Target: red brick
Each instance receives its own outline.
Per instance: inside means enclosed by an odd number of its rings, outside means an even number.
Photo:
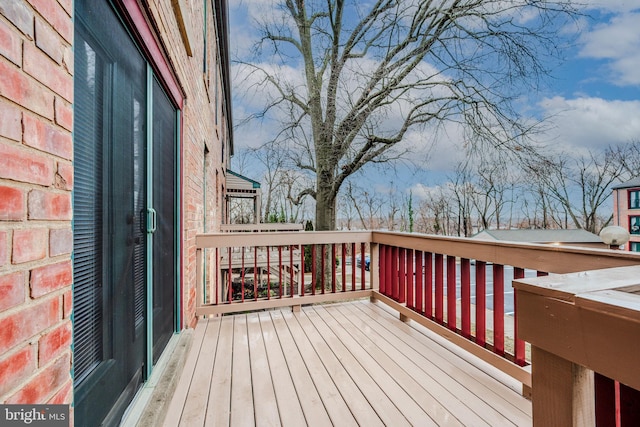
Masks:
[[[44,266],[32,270],[30,279],[31,297],[36,298],[67,286],[71,286],[73,274],[71,261],[66,261],[60,263]]]
[[[60,98],[56,97],[54,102],[55,116],[55,123],[64,128],[70,131],[74,130],[73,129],[73,110],[72,106],[64,101]]]
[[[7,257],[8,252],[7,247],[8,238],[7,237],[7,232],[1,231],[0,232],[0,267],[1,267],[6,264],[8,260]]]
[[[64,68],[59,66],[45,54],[32,44],[24,44],[23,67],[24,71],[52,90],[57,93],[71,103],[73,100],[73,78]]]
[[[71,16],[73,9],[73,0],[58,0],[58,2],[70,16]]]
[[[4,317],[0,318],[0,323],[2,326],[0,329],[0,354],[4,353],[18,344],[30,340],[34,335],[38,334],[59,322],[60,314],[60,303],[59,298],[51,298],[39,304],[32,305],[25,309]]]
[[[0,312],[12,307],[14,307],[25,302],[25,285],[24,272],[14,272],[16,273],[0,276]]]
[[[0,101],[0,117],[3,117],[0,121],[0,135],[13,140],[18,141],[22,141],[22,128],[21,119],[22,115],[20,110],[16,107],[1,100]]]
[[[48,0],[28,0],[31,5],[50,23],[67,42],[73,42],[73,29],[71,17],[67,13],[56,1]]]
[[[72,291],[68,291],[63,294],[63,318],[66,319],[70,318],[73,308],[73,302]]]
[[[25,144],[43,151],[71,160],[73,155],[73,143],[71,133],[63,130],[25,113],[23,121],[24,123],[24,132],[23,139]]]
[[[22,42],[20,36],[3,21],[0,21],[0,54],[15,64],[20,66],[22,62]]]
[[[21,383],[33,373],[36,369],[36,357],[33,345],[27,345],[26,347],[0,361],[0,397]]]
[[[70,349],[72,338],[71,322],[67,321],[40,338],[38,350],[38,365],[41,367],[45,365],[65,351]]]
[[[63,53],[63,55],[62,64],[69,74],[74,75],[74,56],[73,49],[69,46],[65,46]]]
[[[1,95],[30,110],[46,118],[53,119],[53,94],[45,90],[34,80],[30,78],[15,66],[4,61],[0,60],[0,95]]]
[[[56,173],[55,180],[55,187],[59,189],[66,190],[73,190],[73,182],[74,172],[73,167],[71,164],[60,162],[58,165],[58,169]]]
[[[20,148],[16,145],[0,142],[0,178],[48,186],[54,182],[55,165],[52,159],[48,157],[30,150]]]
[[[25,219],[25,213],[24,194],[22,190],[12,187],[0,185],[0,220],[7,221],[19,221]]]
[[[14,230],[13,235],[13,247],[12,264],[18,264],[43,259],[45,258],[48,245],[48,230],[44,228],[37,229]]]
[[[31,39],[33,39],[33,14],[30,8],[22,1],[4,1],[0,3],[0,14],[4,15],[7,19],[15,25],[20,31]]]
[[[51,365],[36,374],[34,378],[6,401],[6,403],[13,404],[40,404],[46,400],[50,395],[64,385],[70,378],[70,353],[67,353],[58,359]]]
[[[60,390],[46,403],[48,404],[70,404],[72,401],[73,384],[71,379],[69,379],[66,384],[64,384]],[[74,425],[72,422],[68,425]]]
[[[71,197],[70,193],[54,193],[38,190],[34,190],[29,193],[28,202],[28,218],[32,220],[72,220],[72,215]]]
[[[67,228],[68,229],[54,229],[50,230],[49,241],[49,256],[52,257],[64,254],[68,254],[72,252],[73,248],[73,235],[72,230]]]
[[[36,46],[58,64],[61,64],[63,56],[64,48],[62,40],[55,30],[50,27],[50,25],[38,17],[36,17],[35,24],[35,36]]]

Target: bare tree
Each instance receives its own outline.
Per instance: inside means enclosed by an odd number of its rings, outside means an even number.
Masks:
[[[316,230],[335,228],[337,195],[346,179],[369,163],[388,162],[404,155],[400,143],[410,130],[430,130],[446,121],[463,125],[475,142],[526,152],[525,137],[532,129],[530,120],[521,120],[511,103],[519,94],[536,86],[548,70],[549,59],[561,51],[559,31],[576,12],[571,0],[431,0],[376,0],[369,2],[334,0],[274,0],[274,15],[261,22],[262,37],[256,48],[257,57],[252,61],[240,61],[252,70],[271,95],[266,108],[255,115],[276,114],[283,122],[277,139],[287,144],[287,152],[296,167],[308,173],[316,184],[301,191],[316,199]],[[304,67],[301,75],[292,75],[292,64]]]
[[[611,186],[620,180],[623,172],[622,164],[608,151],[602,154],[590,152],[589,155],[573,158],[566,154],[549,157],[540,157],[528,164],[529,171],[534,179],[541,185],[544,192],[559,204],[575,227],[596,233],[611,221],[612,215],[601,215],[600,208],[611,195]]]
[[[640,140],[636,140],[631,142],[610,147],[607,151],[607,154],[613,157],[622,167],[623,172],[622,177],[623,180],[629,180],[640,177]]]

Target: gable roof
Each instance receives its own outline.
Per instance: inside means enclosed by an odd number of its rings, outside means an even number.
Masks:
[[[640,177],[639,177],[623,183],[621,183],[616,185],[612,187],[613,190],[629,188],[636,187],[640,187]]]
[[[512,230],[485,230],[476,234],[472,238],[483,240],[506,241],[534,243],[602,243],[600,237],[595,234],[582,229],[514,229]]]

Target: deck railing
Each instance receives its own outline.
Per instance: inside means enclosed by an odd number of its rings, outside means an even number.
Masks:
[[[510,283],[514,279],[640,264],[638,255],[618,251],[546,245],[507,243],[390,232],[283,232],[279,233],[229,233],[200,235],[196,236],[199,286],[198,286],[196,315],[219,314],[365,297],[371,297],[384,302],[399,311],[401,318],[415,320],[490,363],[522,382],[526,387],[531,385],[530,372],[521,368],[529,363],[528,346],[518,335],[515,312],[517,304]]]
[[[532,347],[533,379],[533,419],[535,427],[574,426],[624,427],[640,425],[640,366],[638,359],[640,346],[640,266],[627,267],[576,273],[549,278],[517,280],[514,284],[518,297],[522,336],[530,340]]]

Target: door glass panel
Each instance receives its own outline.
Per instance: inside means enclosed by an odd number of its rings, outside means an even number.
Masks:
[[[175,212],[176,184],[176,110],[171,103],[160,85],[154,79],[153,90],[153,202],[157,215],[157,229],[153,236],[153,361],[156,362],[174,330],[174,299],[176,279],[175,258],[176,249],[175,232],[176,216]]]

